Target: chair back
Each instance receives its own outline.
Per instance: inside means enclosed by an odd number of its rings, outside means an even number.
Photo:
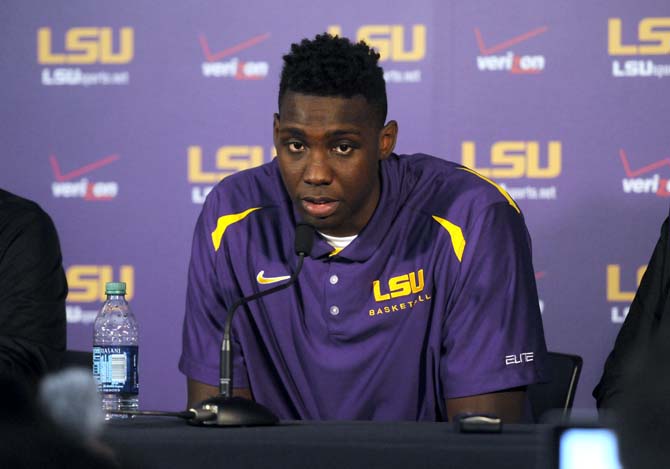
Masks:
[[[550,381],[546,383],[533,384],[528,386],[527,391],[533,417],[536,422],[540,421],[541,416],[550,410],[559,412],[562,419],[569,417],[582,367],[583,361],[580,356],[555,352],[547,352],[547,364]]]

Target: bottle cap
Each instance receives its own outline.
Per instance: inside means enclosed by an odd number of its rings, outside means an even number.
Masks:
[[[126,295],[126,282],[106,282],[106,295]]]

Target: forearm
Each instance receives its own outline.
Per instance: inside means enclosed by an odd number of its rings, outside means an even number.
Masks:
[[[525,399],[525,388],[517,388],[498,392],[459,398],[447,399],[446,404],[449,421],[452,420],[456,415],[469,412],[473,413],[492,414],[498,416],[504,423],[513,423],[520,422],[522,418]]]
[[[219,394],[219,389],[215,386],[207,384],[188,378],[187,381],[187,409],[195,406],[206,399],[215,396]],[[253,400],[253,397],[249,388],[233,388],[233,397],[241,397],[246,399]]]

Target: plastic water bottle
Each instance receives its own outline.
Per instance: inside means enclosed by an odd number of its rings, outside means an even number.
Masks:
[[[111,282],[106,284],[106,291],[107,299],[96,317],[94,324],[93,355],[93,371],[102,400],[103,411],[107,420],[114,418],[126,418],[128,416],[108,414],[112,410],[137,410],[138,406],[139,383],[138,374],[138,324],[125,298],[126,290],[126,284],[122,282]]]

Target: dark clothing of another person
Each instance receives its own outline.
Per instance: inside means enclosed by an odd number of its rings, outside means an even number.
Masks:
[[[667,442],[670,431],[670,252],[669,219],[665,219],[661,229],[661,235],[616,341],[614,348],[607,360],[602,378],[593,392],[599,408],[606,418],[613,416],[619,439],[621,461],[624,467],[642,469],[662,467],[664,461],[670,460],[670,447]]]
[[[670,357],[650,353],[653,343],[670,342],[670,267],[669,222],[667,217],[661,228],[661,235],[616,341],[615,345],[606,362],[603,376],[593,392],[599,408],[620,409],[628,404],[630,397],[629,393],[636,385],[636,377],[641,368],[653,366],[655,362],[669,363]]]
[[[50,217],[35,203],[0,189],[0,376],[22,380],[33,386],[46,371],[59,367],[66,345],[66,330],[65,299],[68,291],[57,233]]]

